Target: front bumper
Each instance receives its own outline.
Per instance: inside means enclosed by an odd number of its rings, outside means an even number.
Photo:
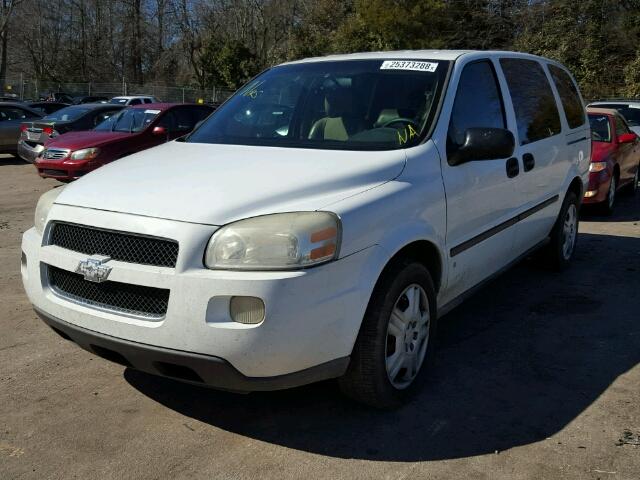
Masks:
[[[79,162],[70,162],[67,160],[45,160],[41,158],[37,158],[34,162],[39,175],[43,178],[53,178],[59,180],[74,180],[99,167],[100,165],[87,162],[77,163]]]
[[[62,337],[75,343],[86,350],[110,361],[145,372],[195,384],[201,384],[224,390],[240,392],[265,391],[284,389],[338,377],[344,374],[349,362],[349,357],[341,358],[297,372],[273,377],[246,377],[226,361],[218,357],[174,350],[142,344],[108,336],[73,325],[36,309],[38,316],[57,333]]]
[[[589,175],[589,182],[583,198],[583,204],[597,204],[606,201],[611,180],[611,176],[607,170],[599,172],[591,172]]]
[[[30,163],[34,163],[36,159],[44,149],[44,145],[37,144],[33,147],[32,147],[22,139],[18,141],[17,150],[18,155],[24,160]]]
[[[202,266],[202,256],[208,240],[217,227],[58,205],[54,205],[48,219],[177,240],[179,244],[178,260],[175,269],[113,261],[109,281],[166,289],[170,291],[166,315],[159,319],[144,319],[94,308],[65,299],[50,289],[45,271],[48,265],[72,272],[87,255],[46,244],[34,228],[24,233],[22,246],[24,256],[22,274],[25,290],[35,308],[47,317],[61,320],[69,325],[123,342],[208,358],[217,357],[230,365],[245,377],[277,377],[302,371],[350,356],[379,269],[385,258],[380,248],[374,246],[334,262],[306,270],[283,272],[241,272],[208,270]],[[264,321],[256,326],[234,323],[229,316],[229,301],[232,296],[253,296],[263,299],[266,311]],[[204,372],[202,377],[207,384],[211,376]],[[240,389],[221,384],[220,388]],[[134,366],[148,370],[128,360]]]

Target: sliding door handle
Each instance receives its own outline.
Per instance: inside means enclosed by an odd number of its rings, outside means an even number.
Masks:
[[[530,153],[527,153],[523,155],[523,163],[524,171],[527,172],[531,170],[535,167],[535,160],[534,156]]]
[[[519,173],[519,166],[518,159],[514,157],[507,159],[506,166],[506,171],[508,178],[512,178],[518,175]]]

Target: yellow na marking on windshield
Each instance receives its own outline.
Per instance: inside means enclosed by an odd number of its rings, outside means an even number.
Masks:
[[[413,138],[418,136],[418,132],[413,128],[411,124],[409,124],[404,128],[402,132],[400,131],[396,132],[398,133],[399,144],[404,145],[409,140],[413,139]],[[404,132],[404,137],[403,135]]]
[[[246,91],[241,94],[244,96],[253,99],[257,98],[258,94],[259,94],[258,87],[259,87],[265,82],[263,81],[259,81],[251,85],[248,86]]]

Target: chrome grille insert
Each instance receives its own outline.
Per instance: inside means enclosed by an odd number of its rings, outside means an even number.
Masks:
[[[163,318],[167,310],[170,290],[110,281],[102,283],[96,283],[84,280],[82,275],[52,266],[46,265],[49,286],[52,291],[59,296],[75,303],[93,308],[155,320]]]
[[[49,244],[89,255],[97,254],[111,257],[114,260],[132,263],[175,268],[179,249],[177,241],[134,234],[118,231],[102,229],[61,222],[54,222],[49,239]]]
[[[61,159],[65,157],[69,154],[69,150],[57,149],[46,149],[42,152],[41,156],[43,159],[50,160],[54,160]]]

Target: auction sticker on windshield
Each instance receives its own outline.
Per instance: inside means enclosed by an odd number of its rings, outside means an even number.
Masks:
[[[431,62],[415,61],[384,61],[379,69],[392,70],[410,70],[415,71],[434,72],[439,64]]]

